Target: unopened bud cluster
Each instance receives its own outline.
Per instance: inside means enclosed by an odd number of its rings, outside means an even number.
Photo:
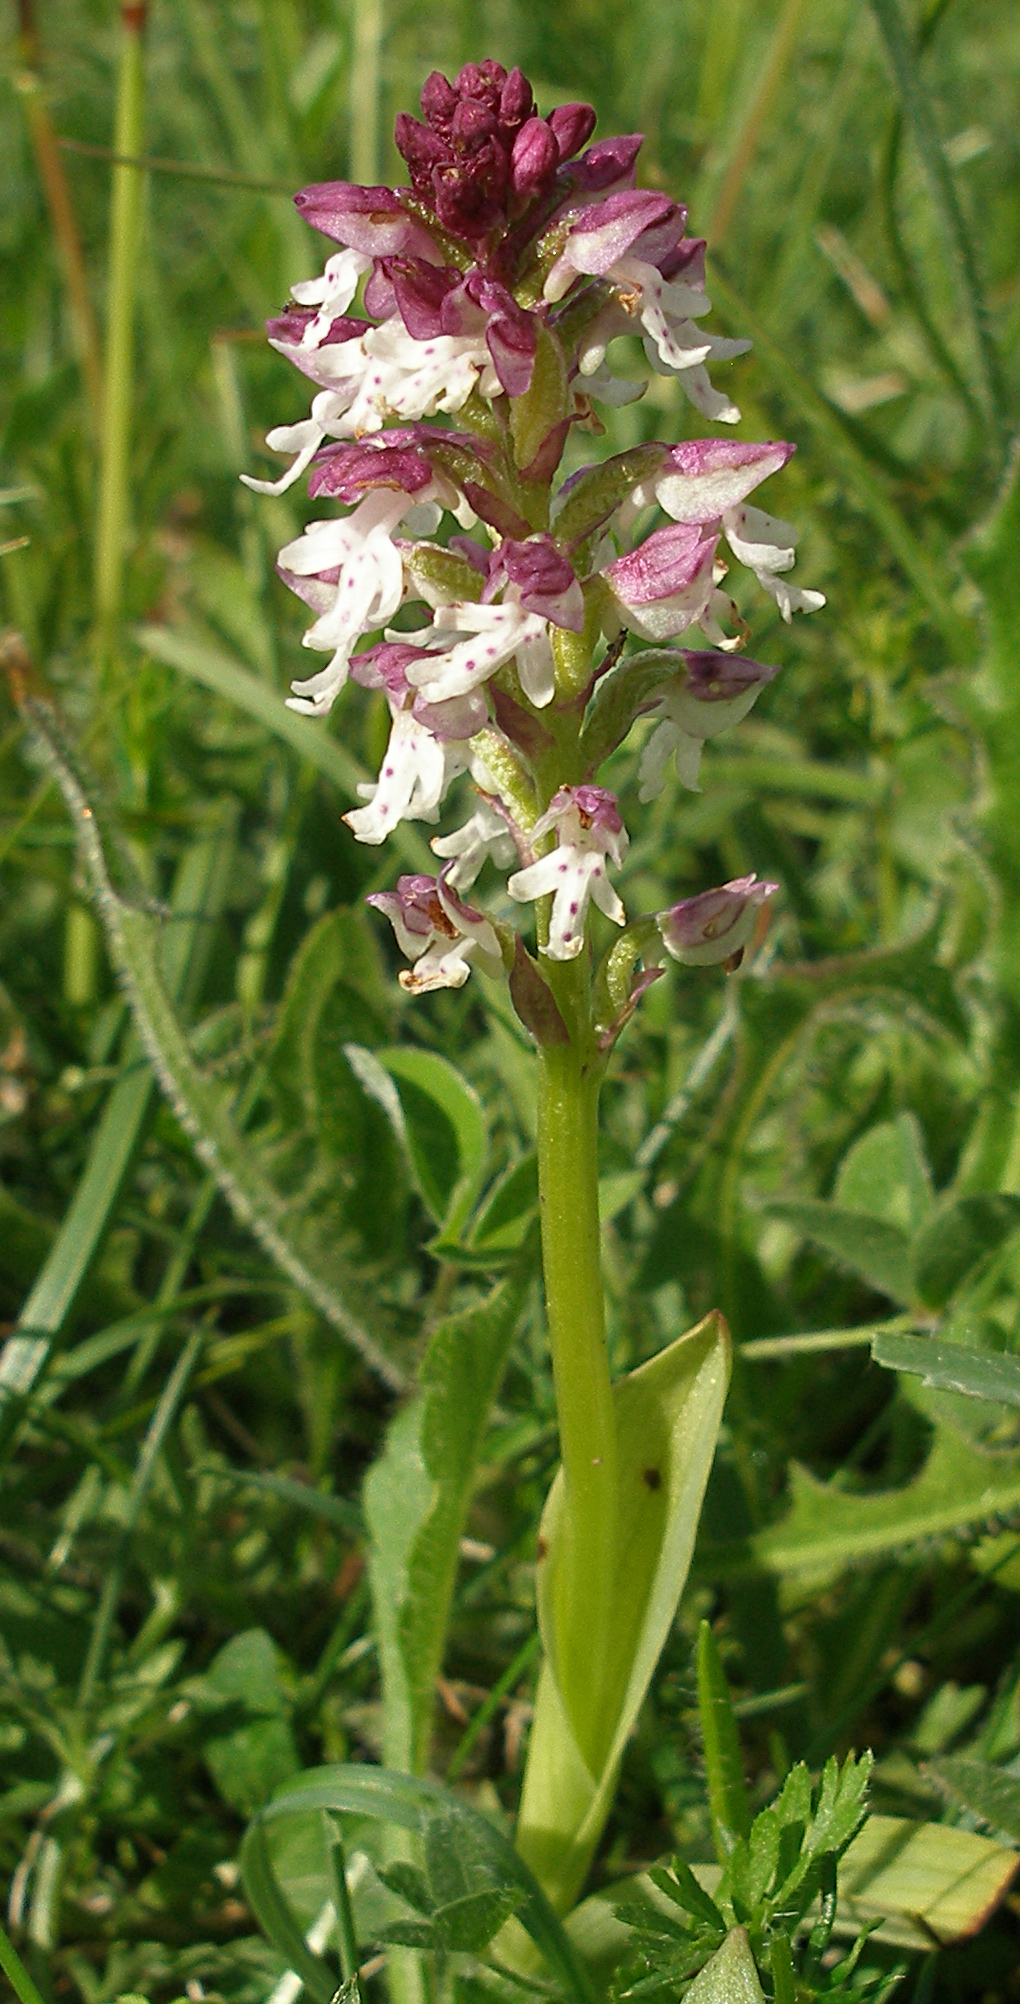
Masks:
[[[590,106],[570,103],[540,117],[522,73],[489,61],[425,83],[421,122],[402,114],[395,135],[411,177],[406,188],[319,184],[296,196],[301,215],[340,247],[269,328],[269,340],[316,386],[308,419],[269,433],[268,445],[294,456],[279,480],[248,485],[279,494],[310,468],[309,492],[343,508],[311,524],[279,553],[279,573],[314,615],[303,639],[326,663],[293,686],[292,707],[322,717],[350,677],[385,694],[392,722],[379,777],[346,820],[358,841],[379,844],[401,820],[435,821],[452,782],[468,774],[477,796],[467,821],[432,843],[441,864],[436,877],[409,876],[371,901],[386,914],[411,965],[401,978],[411,991],[461,986],[473,966],[508,977],[516,1006],[540,1040],[565,1034],[556,1007],[542,1004],[542,962],[572,961],[585,950],[591,904],[621,928],[627,917],[612,878],[629,844],[615,797],[597,782],[600,769],[640,716],[653,719],[637,771],[641,799],[653,798],[672,759],[681,784],[696,789],[703,743],[742,718],[777,670],[743,657],[735,610],[723,587],[729,556],[750,569],[786,619],[825,600],[790,583],[797,531],[750,504],[752,492],[791,457],[792,445],[717,437],[645,445],[557,477],[572,427],[600,430],[594,406],[632,401],[648,380],[613,376],[606,353],[618,335],[638,336],[649,368],[675,379],[707,420],[732,426],[741,413],[711,382],[706,366],[750,345],[706,334],[705,243],[685,236],[686,210],[663,194],[634,186],[640,135],[590,142],[596,116]],[[638,926],[643,987],[663,950],[685,964],[736,963],[775,887],[749,877],[699,895]],[[485,866],[508,872],[509,898],[537,907],[537,964],[511,929],[464,901]]]

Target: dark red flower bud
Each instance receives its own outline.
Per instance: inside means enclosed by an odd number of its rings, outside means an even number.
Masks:
[[[422,89],[420,100],[422,114],[427,124],[434,130],[446,131],[459,101],[457,92],[442,73],[437,70],[431,73]]]
[[[455,148],[470,153],[476,152],[493,139],[497,131],[497,121],[494,112],[486,105],[474,99],[465,99],[458,105],[451,123],[451,139]]]
[[[556,138],[545,120],[532,116],[520,129],[514,142],[511,160],[511,181],[515,193],[529,199],[542,192],[551,184],[560,158]]]
[[[510,73],[501,92],[499,111],[500,124],[505,129],[516,130],[530,118],[534,108],[534,101],[531,86],[519,68],[515,67]]]
[[[587,141],[596,123],[596,112],[592,106],[578,102],[557,106],[549,116],[548,123],[555,137],[561,162],[571,159]]]

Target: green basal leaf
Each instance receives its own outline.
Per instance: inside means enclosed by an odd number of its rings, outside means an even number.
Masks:
[[[768,1214],[782,1219],[833,1255],[839,1263],[896,1302],[907,1304],[912,1300],[910,1241],[902,1229],[868,1213],[840,1209],[837,1205],[815,1200],[772,1200],[766,1207]]]
[[[821,1482],[798,1464],[791,1465],[789,1491],[792,1506],[779,1522],[750,1538],[744,1560],[773,1572],[831,1574],[866,1559],[944,1537],[1011,1515],[1020,1505],[1020,1464],[1014,1459],[991,1459],[967,1446],[956,1434],[944,1427],[937,1430],[925,1468],[911,1482],[898,1489],[858,1497]],[[704,1552],[706,1566],[725,1565],[724,1549]]]
[[[876,1335],[871,1342],[874,1360],[890,1369],[918,1374],[925,1385],[975,1398],[1020,1406],[1020,1358],[975,1350],[958,1343],[941,1343],[929,1338],[886,1333]]]
[[[555,1480],[542,1518],[538,1583],[539,1620],[546,1654],[538,1690],[518,1827],[518,1845],[560,1910],[568,1906],[582,1882],[610,1806],[619,1763],[672,1622],[689,1566],[728,1381],[728,1333],[715,1313],[615,1386],[618,1465],[618,1572],[611,1590],[616,1617],[616,1645],[612,1677],[598,1729],[603,1752],[597,1772],[583,1758],[571,1721],[572,1705],[588,1695],[559,1688],[555,1581],[563,1508],[562,1473]]]
[[[952,1797],[981,1818],[984,1822],[1020,1842],[1020,1778],[1010,1775],[982,1760],[964,1755],[958,1756],[948,1755],[927,1763],[924,1769],[946,1788]]]
[[[475,1465],[521,1307],[526,1279],[517,1272],[500,1282],[486,1301],[444,1320],[432,1334],[421,1369],[419,1393],[392,1420],[383,1453],[365,1479],[364,1508],[370,1539],[369,1567],[383,1675],[384,1745],[387,1760],[397,1767],[420,1772],[428,1757],[436,1679],[440,1671],[450,1602]]]

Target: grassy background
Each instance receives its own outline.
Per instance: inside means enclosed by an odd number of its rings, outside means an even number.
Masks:
[[[288,1203],[305,1251],[402,1371],[412,1370],[422,1329],[476,1286],[420,1249],[431,1228],[418,1188],[346,1069],[340,1045],[412,1041],[453,1057],[482,1097],[491,1130],[489,1178],[529,1146],[529,1054],[478,986],[405,1007],[380,929],[341,917],[333,987],[315,1001],[310,935],[394,876],[394,855],[359,850],[337,821],[352,756],[373,771],[386,718],[351,689],[311,762],[227,695],[283,688],[299,667],[300,610],[273,578],[273,553],[309,515],[301,495],[255,502],[236,475],[265,469],[264,430],[304,414],[302,383],[265,347],[260,323],[322,259],[284,192],[314,179],[395,174],[389,131],[428,70],[491,54],[528,70],[541,104],[590,96],[604,131],[645,130],[644,179],[678,192],[711,242],[715,323],[757,342],[725,375],[745,413],[739,437],[793,437],[801,449],[769,504],[800,524],[802,579],[828,592],[827,611],[788,630],[750,601],[751,651],[784,671],[738,734],[706,752],[703,796],[669,791],[643,814],[619,765],[632,846],[624,894],[638,911],[754,868],[783,884],[773,943],[780,962],[846,956],[925,935],[899,988],[837,996],[782,1042],[775,1021],[733,1045],[721,978],[676,972],[653,989],[624,1045],[605,1111],[606,1271],[619,1369],[719,1302],[740,1344],[891,1316],[896,1300],[831,1258],[768,1203],[830,1197],[852,1145],[897,1118],[940,1189],[1020,1191],[1016,851],[1008,786],[1020,739],[994,674],[970,550],[1000,486],[1017,388],[1020,18],[1004,0],[910,8],[910,36],[986,305],[1001,381],[990,407],[974,302],[869,7],[858,0],[450,1],[427,9],[361,0],[156,0],[146,48],[146,149],[235,178],[146,177],[131,438],[131,533],[122,624],[97,644],[92,579],[96,444],[78,338],[29,134],[26,71],[38,75],[58,134],[110,147],[119,25],[112,5],[55,0],[38,8],[34,49],[6,6],[0,186],[3,537],[0,594],[118,829],[138,894],[177,902],[180,1005],[204,1079],[248,1126],[252,1161]],[[140,1059],[76,869],[71,824],[11,701],[0,695],[0,1315],[50,1329],[56,1348],[7,1442],[0,1522],[0,1865],[19,1939],[44,1994],[98,2004],[129,1988],[161,2000],[197,1982],[243,2004],[265,1995],[280,1964],[254,1936],[232,1864],[244,1818],[295,1767],[374,1751],[379,1705],[356,1500],[393,1396],[235,1216]],[[851,1495],[903,1488],[924,1465],[935,1430],[1016,1478],[1013,1424],[958,1399],[937,1406],[850,1347],[739,1367],[697,1569],[624,1777],[599,1876],[678,1843],[699,1856],[707,1833],[687,1657],[697,1616],[718,1615],[732,1681],[748,1702],[747,1763],[764,1791],[792,1758],[870,1741],[879,1753],[879,1805],[941,1813],[917,1760],[963,1742],[1006,1763],[1020,1752],[1015,1542],[976,1505],[951,1537],[909,1519],[862,1571],[844,1560],[782,1578],[733,1556],[782,1513],[792,1460]],[[531,1628],[533,1531],[555,1455],[551,1390],[533,1301],[490,1430],[455,1612],[436,1746],[438,1772]],[[973,1946],[941,1955],[909,1982],[934,1999],[1020,1996],[1013,1922],[1004,1915]],[[94,312],[102,323],[110,168],[101,158],[63,153]],[[464,1768],[493,1800],[513,1805],[529,1687],[526,1670]],[[1009,1351],[1020,1329],[1020,1267],[1006,1245],[962,1337]],[[608,447],[698,431],[668,381],[612,419]]]

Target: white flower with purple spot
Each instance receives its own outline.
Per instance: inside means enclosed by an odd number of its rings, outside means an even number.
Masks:
[[[532,703],[541,708],[551,702],[554,692],[554,668],[547,621],[516,603],[483,605],[464,601],[438,609],[432,626],[401,637],[426,650],[427,656],[409,667],[408,678],[428,703],[437,703],[473,691],[515,656],[522,687]]]
[[[625,924],[625,910],[607,875],[607,861],[621,867],[629,842],[614,795],[595,785],[562,786],[530,833],[532,842],[540,841],[555,829],[558,839],[557,846],[508,880],[507,891],[518,902],[528,902],[553,894],[548,939],[543,951],[550,959],[567,961],[578,957],[583,947],[588,901],[593,901],[616,925]]]

